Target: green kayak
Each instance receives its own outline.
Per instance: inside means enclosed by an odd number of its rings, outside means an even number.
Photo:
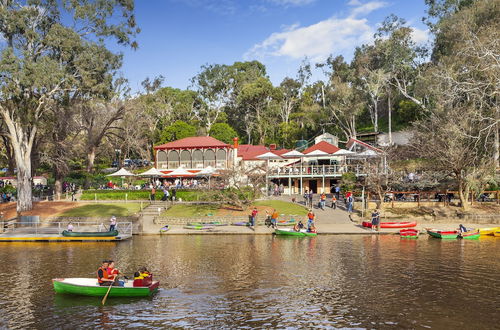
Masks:
[[[104,232],[70,232],[66,230],[62,231],[62,236],[67,237],[111,237],[119,235],[117,230]]]
[[[61,278],[57,279],[52,279],[55,293],[104,297],[109,288],[106,286],[99,286],[96,278]],[[109,291],[109,297],[146,297],[151,295],[158,291],[159,283],[158,281],[153,281],[150,286],[144,287],[133,287],[133,281],[128,281],[124,287],[114,286]]]
[[[292,229],[275,229],[275,233],[276,235],[295,236],[301,237],[310,236],[317,236],[317,233],[311,232],[307,232],[307,230],[296,231]]]
[[[455,230],[448,231],[444,231],[436,229],[427,229],[427,233],[431,236],[436,238],[445,239],[457,239],[458,237],[459,232]]]
[[[229,224],[225,223],[224,223],[216,221],[214,222],[197,222],[187,223],[187,226],[225,226]]]

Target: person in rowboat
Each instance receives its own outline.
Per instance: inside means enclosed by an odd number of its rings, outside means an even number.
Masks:
[[[124,281],[122,281],[118,280],[118,277],[120,274],[119,270],[115,268],[115,264],[113,260],[109,260],[108,263],[108,269],[107,274],[108,272],[108,278],[112,279],[120,286],[124,286]]]
[[[108,268],[109,264],[107,260],[103,260],[102,264],[97,271],[97,276],[98,282],[100,286],[104,286],[117,285],[116,283],[115,285],[115,280],[116,276],[110,277],[108,272]]]

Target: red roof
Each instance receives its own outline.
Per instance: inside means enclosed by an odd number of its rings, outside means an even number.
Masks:
[[[261,160],[255,157],[270,151],[269,150],[266,146],[262,145],[239,145],[238,147],[237,156],[242,158],[244,160]]]
[[[346,145],[346,148],[352,148],[350,147],[354,144],[359,144],[367,148],[375,151],[379,153],[380,153],[384,152],[382,150],[371,145],[365,142],[352,138],[350,138]]]
[[[281,149],[279,150],[272,150],[271,152],[280,156],[281,156],[286,153],[290,151],[291,150],[285,149]]]
[[[212,137],[208,136],[201,136],[199,137],[189,137],[178,140],[157,146],[154,147],[154,149],[172,149],[193,148],[227,148],[232,146],[222,142]]]
[[[302,153],[307,154],[313,151],[318,150],[331,154],[332,154],[340,150],[341,149],[325,141],[322,141],[318,143],[306,149],[306,150]]]

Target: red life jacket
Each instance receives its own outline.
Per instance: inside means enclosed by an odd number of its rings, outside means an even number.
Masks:
[[[107,269],[102,267],[102,266],[98,268],[97,273],[97,278],[99,283],[103,283],[102,278],[104,278],[108,279],[109,277]],[[101,279],[99,276],[99,270],[102,270],[103,271],[103,275]]]
[[[119,271],[118,270],[114,268],[109,268],[108,266],[107,273],[108,279],[113,279],[114,275],[118,275],[119,273]]]

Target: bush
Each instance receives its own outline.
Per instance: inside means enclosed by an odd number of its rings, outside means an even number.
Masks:
[[[150,200],[150,190],[87,190],[82,193],[81,200],[94,200],[97,194],[97,200],[125,200],[125,196],[127,193],[127,200]],[[177,200],[181,199],[184,201],[208,201],[210,196],[207,192],[198,190],[178,190],[176,193]],[[157,190],[155,198],[159,200],[163,197],[163,193],[161,190]]]

